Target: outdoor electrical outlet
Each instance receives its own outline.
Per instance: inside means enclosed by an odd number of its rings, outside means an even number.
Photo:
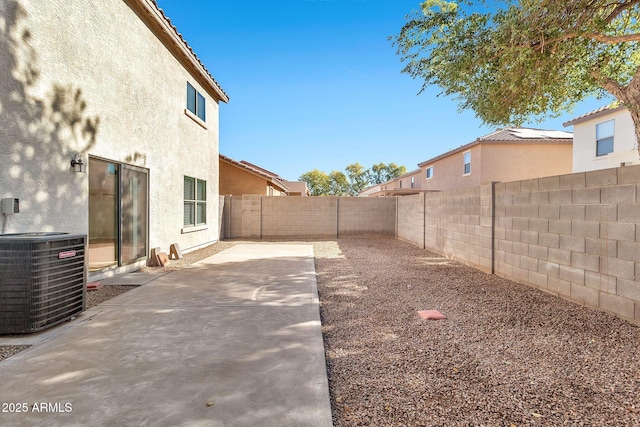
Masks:
[[[0,209],[2,214],[15,214],[19,213],[19,199],[15,198],[3,198],[5,199],[1,199]]]

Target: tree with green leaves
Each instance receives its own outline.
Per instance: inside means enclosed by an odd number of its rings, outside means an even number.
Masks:
[[[386,180],[382,182],[387,182],[407,173],[406,167],[404,166],[398,166],[398,165],[394,163],[389,163],[391,164],[386,165],[385,170],[386,170],[385,179]]]
[[[356,195],[366,188],[369,184],[367,171],[362,165],[358,163],[353,163],[355,164],[348,165],[345,170],[350,182],[350,195]]]
[[[406,173],[406,167],[391,163],[387,165],[381,162],[382,163],[375,164],[367,171],[368,183],[370,185],[374,185],[383,183],[394,179]]]
[[[350,190],[350,185],[348,180],[346,176],[343,172],[337,171],[332,171],[329,175],[330,184],[329,187],[329,194],[333,195],[340,196],[348,195]]]
[[[457,96],[461,109],[472,109],[481,120],[492,125],[518,125],[526,121],[559,116],[588,96],[611,95],[628,108],[635,125],[636,140],[640,140],[640,0],[507,0],[502,2],[427,0],[421,6],[421,11],[413,13],[393,41],[406,66],[403,71],[415,78],[424,79],[423,89],[433,84],[441,88],[441,94]]]
[[[387,165],[383,163],[374,164],[370,169],[365,169],[360,163],[354,163],[345,168],[345,173],[333,170],[329,175],[317,169],[305,173],[299,177],[299,180],[306,182],[309,188],[311,195],[317,196],[326,195],[332,195],[343,196],[348,195],[355,196],[369,186],[386,182],[406,173],[406,168],[393,163]]]
[[[330,182],[330,178],[326,173],[316,169],[313,170],[305,173],[299,177],[299,180],[306,182],[310,192],[311,196],[318,196],[325,195],[329,194]]]
[[[369,170],[368,177],[368,182],[372,185],[380,184],[387,181],[386,176],[386,165],[382,162],[377,164],[373,164]]]

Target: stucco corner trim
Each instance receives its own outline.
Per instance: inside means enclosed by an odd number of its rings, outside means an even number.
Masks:
[[[201,231],[207,230],[209,227],[206,225],[202,225],[204,226],[199,226],[183,228],[181,229],[181,233],[184,234]]]
[[[208,129],[208,128],[205,122],[203,121],[198,117],[192,113],[192,112],[185,108],[184,111],[185,115],[189,117],[206,130]]]

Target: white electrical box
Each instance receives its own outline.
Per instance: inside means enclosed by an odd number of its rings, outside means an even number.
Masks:
[[[5,198],[0,200],[0,213],[5,214],[14,214],[19,213],[19,199],[9,198]]]

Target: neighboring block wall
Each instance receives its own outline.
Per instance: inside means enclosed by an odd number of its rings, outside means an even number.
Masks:
[[[337,197],[308,198],[262,197],[262,237],[317,236],[334,236],[337,229]]]
[[[425,193],[414,195],[401,197],[397,199],[398,210],[398,214],[397,223],[398,221],[397,234],[398,238],[412,243],[422,248],[425,248]]]
[[[338,226],[338,236],[352,235],[375,234],[395,235],[396,209],[396,198],[361,198],[338,198],[337,201],[339,205]]]
[[[491,252],[491,208],[490,185],[446,192],[426,194],[425,247],[443,254],[448,257],[454,258],[466,264],[474,266],[486,272],[491,272],[492,267]],[[488,199],[482,195],[488,190]],[[481,213],[490,215],[482,218]]]
[[[496,273],[519,282],[529,284],[575,301],[616,313],[623,317],[640,321],[640,196],[640,167],[634,166],[530,180],[496,185]]]
[[[226,238],[315,237],[335,237],[343,235],[365,235],[370,234],[395,235],[396,200],[392,198],[379,198],[373,199],[361,198],[317,197],[302,198],[296,197],[268,197],[257,195],[243,195],[241,196],[226,196],[224,208],[224,234]]]
[[[583,304],[599,308],[640,323],[640,165],[504,183],[487,184],[471,189],[425,194],[425,229],[420,222],[420,197],[404,198],[398,200],[398,237],[485,271],[525,284],[530,285]],[[424,232],[424,247],[420,235]]]

